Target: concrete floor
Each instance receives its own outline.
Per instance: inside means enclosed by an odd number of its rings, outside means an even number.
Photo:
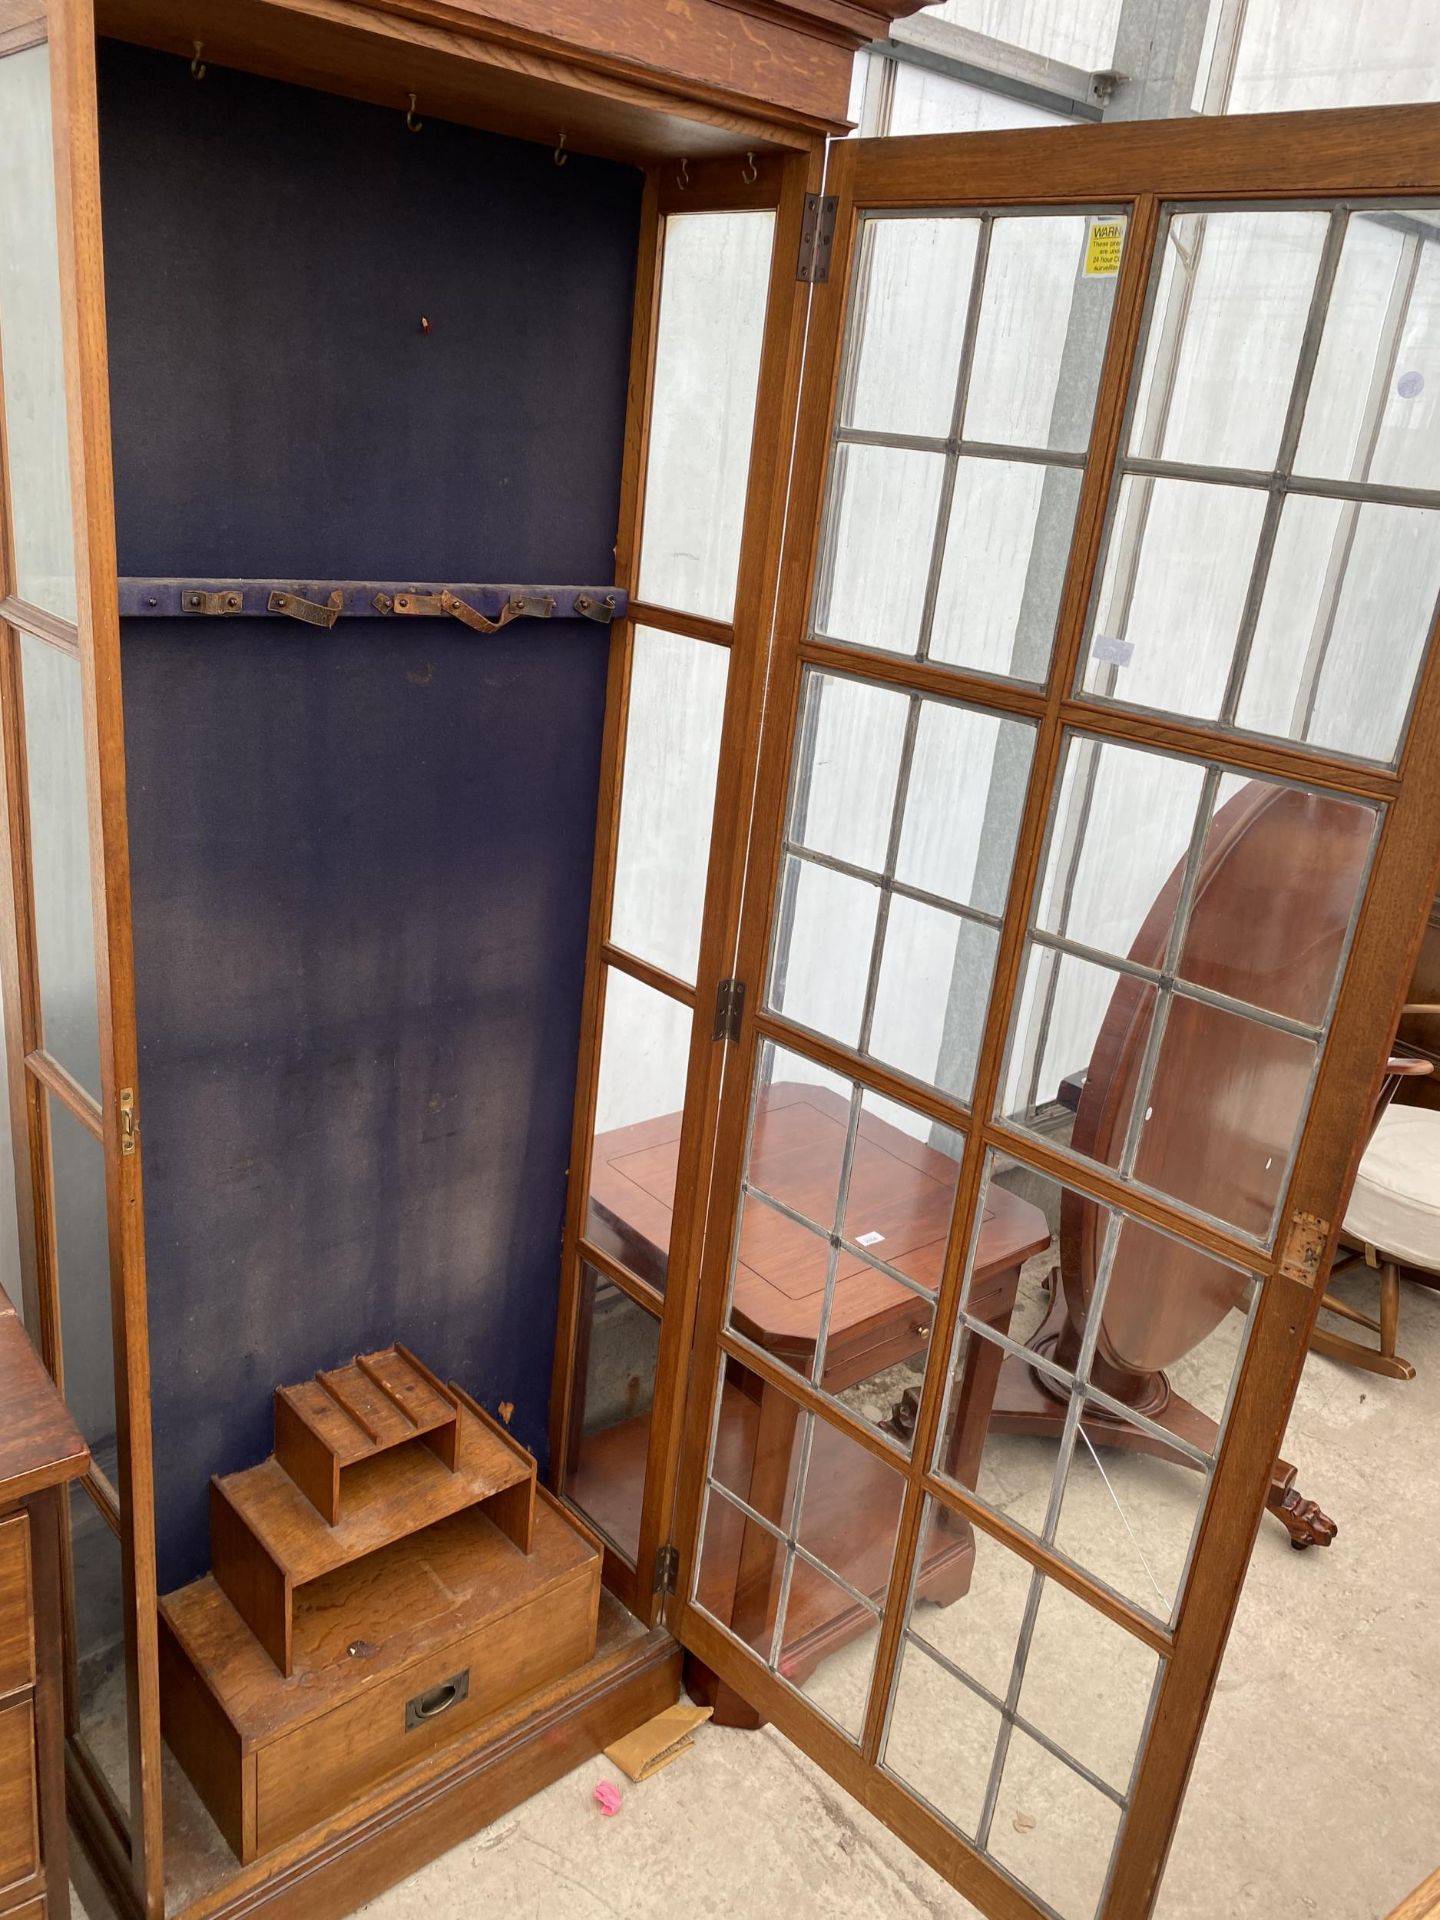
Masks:
[[[1378,1920],[1440,1861],[1440,1713],[1440,1619],[1434,1543],[1440,1530],[1440,1488],[1430,1464],[1440,1451],[1440,1295],[1406,1287],[1400,1344],[1419,1369],[1414,1383],[1394,1384],[1311,1357],[1287,1442],[1302,1487],[1341,1523],[1332,1548],[1295,1555],[1276,1522],[1263,1527],[1157,1912],[1163,1919]],[[449,1920],[484,1910],[515,1920],[597,1920],[609,1914],[843,1916],[848,1920],[970,1915],[977,1911],[773,1730],[750,1734],[705,1727],[690,1754],[643,1786],[630,1785],[605,1761],[591,1762],[366,1907],[367,1920]],[[1086,1887],[1099,1884],[1093,1809],[1033,1778],[1003,1795],[994,1830],[996,1852],[1067,1911],[1082,1911]],[[1123,1765],[1136,1720],[1139,1678],[1087,1642],[1032,1700],[1036,1718],[1103,1774]],[[965,1716],[946,1709],[954,1682],[920,1695],[909,1763],[933,1799],[964,1793],[967,1773]],[[1138,1477],[1110,1472],[1152,1570],[1167,1577],[1156,1529],[1173,1471],[1138,1462]],[[979,1578],[963,1644],[979,1677],[1005,1647],[976,1626],[991,1594],[995,1633],[1005,1612],[1006,1581]],[[809,1690],[839,1713],[857,1695],[868,1651],[860,1644],[825,1663]],[[1018,1442],[995,1463],[1020,1514],[1037,1499],[1041,1443]],[[1097,1524],[1114,1506],[1093,1472],[1083,1488],[1108,1576],[1122,1578],[1129,1530]],[[606,1819],[592,1800],[599,1779],[616,1779],[625,1795],[620,1814]],[[928,1637],[949,1648],[962,1610],[929,1610]],[[103,1911],[81,1866],[77,1873],[92,1916]],[[1062,1623],[1050,1651],[1063,1650],[1072,1623]]]
[[[1430,1464],[1440,1453],[1440,1295],[1406,1287],[1401,1347],[1419,1368],[1415,1382],[1397,1385],[1312,1357],[1299,1393],[1288,1445],[1303,1488],[1341,1523],[1331,1549],[1294,1554],[1277,1522],[1262,1530],[1157,1911],[1163,1919],[1378,1920],[1440,1861],[1440,1595],[1434,1542],[1440,1533],[1440,1483]],[[692,1753],[643,1786],[630,1786],[604,1761],[590,1763],[365,1908],[366,1920],[447,1920],[484,1909],[514,1920],[596,1920],[609,1915],[845,1916],[849,1920],[971,1915],[977,1911],[773,1730],[755,1734],[703,1728]],[[1072,1855],[1064,1808],[1042,1797],[999,1822],[1019,1869],[1054,1836],[1056,1857]],[[625,1804],[613,1819],[600,1814],[591,1793],[600,1778],[620,1780]]]

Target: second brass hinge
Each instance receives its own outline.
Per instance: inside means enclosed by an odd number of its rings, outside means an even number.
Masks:
[[[739,1041],[746,992],[744,982],[734,977],[720,981],[717,993],[713,1037],[717,1041],[723,1040],[734,1043]]]
[[[652,1591],[656,1593],[674,1594],[677,1586],[679,1566],[679,1550],[673,1543],[666,1543],[656,1551]]]
[[[135,1105],[133,1088],[119,1089],[118,1100],[121,1152],[127,1156],[134,1154],[136,1142]]]
[[[805,197],[795,279],[803,283],[818,284],[828,282],[838,210],[838,196],[810,193]]]

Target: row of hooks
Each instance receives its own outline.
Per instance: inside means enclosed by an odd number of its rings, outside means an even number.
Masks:
[[[192,77],[197,81],[203,81],[209,68],[203,57],[205,43],[198,39],[193,42],[194,49],[191,64]],[[410,132],[417,133],[423,129],[424,121],[417,115],[417,94],[412,90],[408,95],[408,106],[405,117],[405,125]],[[562,128],[552,156],[556,167],[563,167],[569,159],[566,130]],[[741,178],[747,186],[754,185],[759,175],[753,151],[747,153],[745,165],[741,170]],[[690,182],[688,157],[681,157],[676,181],[681,191],[689,190]]]

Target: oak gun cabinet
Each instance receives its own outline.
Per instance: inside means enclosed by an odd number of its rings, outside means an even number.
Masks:
[[[843,142],[851,52],[906,8],[860,0],[695,0],[683,7],[490,0],[0,0],[0,333],[6,1037],[28,1325],[91,1450],[65,1544],[67,1780],[76,1823],[124,1913],[341,1915],[671,1702],[682,1670],[779,1726],[990,1915],[1149,1913],[1305,1354],[1340,1210],[1440,869],[1440,674],[1434,641],[1440,448],[1390,378],[1437,241],[1440,111],[1424,108]],[[206,1570],[209,1487],[268,1453],[273,1389],[397,1343],[426,1354],[539,1459],[551,1493],[606,1536],[595,1655],[239,1866],[160,1735],[158,1601]],[[1146,1245],[1167,1247],[1167,1308],[1199,1333],[1153,1343],[1205,1423],[1178,1440],[1116,1391],[1100,1324],[1113,1272],[1142,1292]],[[1243,909],[1258,961],[1207,973],[1196,889],[1245,787],[1311,795]],[[1075,1137],[1054,1121],[1124,982],[1125,1112]],[[1312,875],[1334,931],[1323,972],[1264,965]],[[1044,1344],[1062,1223],[1084,1209],[1087,1257],[1062,1344]],[[1004,1367],[1045,1375],[1047,1430],[1014,1434],[996,1390]],[[1354,856],[1342,878],[1309,840],[1339,809]],[[1157,1443],[1097,1458],[1090,1437],[1109,1420]],[[1202,1152],[1215,1113],[1227,1114],[1223,1168]],[[1225,1075],[1262,1061],[1265,1097]]]

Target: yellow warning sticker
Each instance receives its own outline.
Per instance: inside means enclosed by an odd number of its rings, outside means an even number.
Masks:
[[[1116,277],[1121,262],[1126,224],[1125,218],[1120,216],[1097,216],[1090,219],[1086,243],[1083,272],[1085,277]]]

